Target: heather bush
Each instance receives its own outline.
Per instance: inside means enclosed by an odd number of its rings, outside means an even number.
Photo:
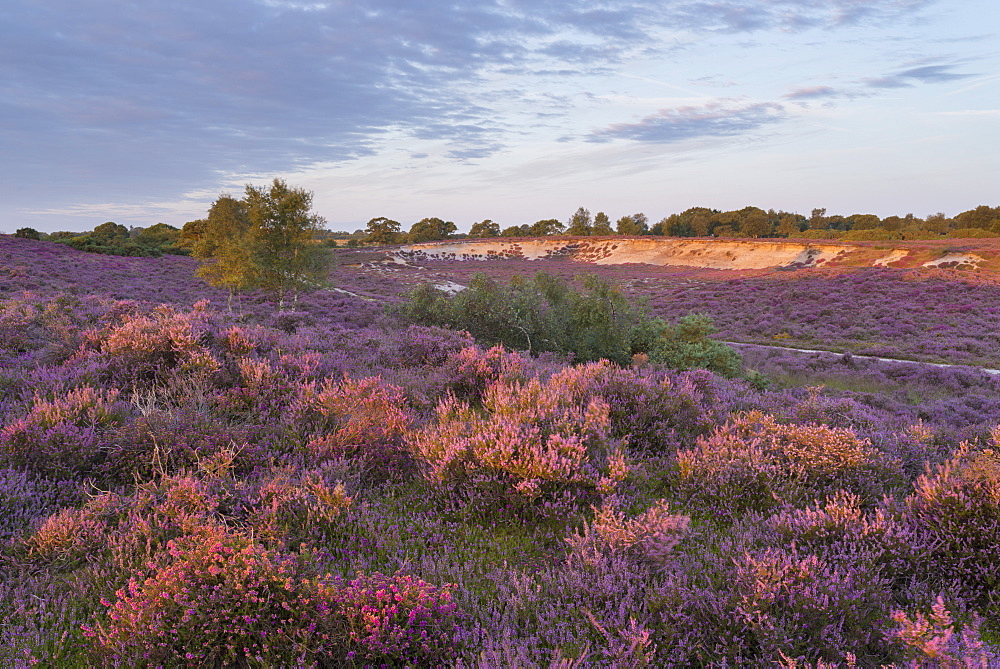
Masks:
[[[783,425],[758,411],[737,416],[707,437],[699,437],[695,447],[677,452],[678,484],[681,492],[718,514],[731,518],[745,510],[765,511],[783,503],[801,504],[843,487],[869,498],[877,497],[889,472],[867,440],[859,439],[853,431],[819,425]]]
[[[100,621],[84,630],[112,661],[153,666],[163,663],[197,666],[253,666],[300,663],[315,660],[323,640],[317,624],[323,602],[303,591],[302,583],[306,576],[296,558],[260,548],[244,537],[217,527],[204,527],[194,534],[171,540],[166,547],[172,560],[145,579],[131,578],[127,587],[117,592],[117,602],[104,602],[109,608],[108,621]]]
[[[248,513],[247,522],[255,537],[271,545],[294,548],[306,543],[324,542],[332,527],[353,502],[352,497],[348,496],[342,482],[331,484],[319,470],[299,470],[288,468],[276,471],[256,485]]]
[[[309,383],[300,387],[289,411],[289,425],[299,441],[301,450],[309,461],[321,461],[333,458],[362,456],[365,461],[365,483],[380,482],[407,476],[413,469],[411,457],[403,447],[403,437],[413,424],[414,416],[400,388],[383,382],[378,376],[355,380],[346,377],[338,381],[326,380],[321,383]]]
[[[9,423],[0,430],[0,459],[8,466],[27,468],[38,474],[60,476],[86,475],[102,463],[106,454],[109,431],[126,420],[129,413],[127,405],[118,400],[119,391],[115,389],[104,391],[89,387],[82,387],[50,400],[36,396],[27,415]]]
[[[994,615],[1000,601],[1000,518],[1000,456],[995,448],[1000,434],[997,430],[994,439],[994,448],[976,449],[964,444],[944,463],[929,468],[914,482],[913,491],[904,501],[903,521],[929,545],[927,559],[918,565],[924,579],[944,589],[954,588],[973,605]]]
[[[47,517],[34,532],[24,538],[18,547],[25,560],[37,565],[55,566],[61,569],[71,568],[86,561],[87,555],[102,547],[108,527],[104,520],[87,508],[66,508]]]
[[[277,422],[287,413],[289,405],[294,397],[298,384],[295,379],[289,377],[279,366],[266,358],[247,356],[238,359],[235,363],[236,377],[231,385],[212,395],[209,400],[213,413],[223,419],[239,423]]]
[[[311,664],[352,664],[358,660],[436,662],[453,656],[459,628],[448,588],[439,588],[408,576],[361,575],[346,583],[337,578],[318,579],[306,558],[259,547],[245,536],[217,526],[203,526],[167,543],[169,558],[144,580],[133,578],[117,594],[117,602],[105,602],[109,616],[84,630],[113,662],[226,666],[280,666]]]
[[[918,611],[911,616],[901,610],[893,611],[892,618],[897,626],[886,634],[890,641],[895,641],[903,645],[906,658],[904,666],[915,668],[925,666],[932,666],[944,669],[969,669],[977,667],[985,669],[1000,664],[1000,648],[990,646],[984,643],[979,630],[979,620],[975,616],[965,625],[960,634],[956,631],[954,619],[939,595],[927,616]]]
[[[188,375],[192,374],[211,375],[220,369],[221,363],[206,345],[212,330],[207,302],[199,302],[190,313],[182,313],[167,305],[160,305],[148,315],[139,315],[126,319],[119,325],[110,327],[100,338],[100,350],[109,362],[109,374],[120,385],[142,385],[161,382],[171,374]]]
[[[22,470],[6,468],[0,468],[0,545],[28,529],[37,519],[47,516],[60,508],[70,506],[80,502],[87,484],[82,481],[55,481],[33,476]]]
[[[859,495],[844,491],[838,492],[803,509],[788,507],[771,516],[766,523],[780,544],[797,546],[835,564],[855,565],[874,570],[891,580],[895,590],[902,596],[905,589],[911,586],[915,565],[927,560],[925,541],[903,523],[893,508],[878,507],[866,510]]]
[[[319,596],[331,603],[331,612],[325,622],[339,654],[353,662],[416,662],[427,664],[445,661],[455,655],[457,638],[461,632],[457,607],[452,601],[452,586],[436,587],[420,579],[405,575],[386,576],[378,572],[368,575],[359,572],[356,578],[344,583],[338,579],[319,584]]]
[[[859,656],[862,666],[878,665],[893,657],[893,646],[884,640],[884,624],[887,618],[886,582],[877,575],[854,567],[831,564],[813,555],[786,548],[740,549],[740,542],[722,544],[716,554],[704,554],[679,562],[685,566],[666,573],[661,583],[649,594],[659,661],[667,665],[715,665],[732,663],[743,666],[775,665],[788,657],[812,665],[821,661],[841,663],[847,660],[847,652]]]
[[[584,524],[582,531],[574,533],[567,537],[570,559],[575,559],[586,565],[596,564],[608,553],[626,553],[639,560],[655,565],[663,565],[672,551],[687,533],[690,521],[688,516],[669,513],[669,503],[661,499],[636,518],[628,519],[612,498],[606,498],[601,507],[593,507],[594,515],[592,521]]]
[[[478,347],[467,347],[449,356],[443,365],[450,380],[450,389],[457,398],[475,403],[480,402],[485,391],[491,384],[501,381],[525,381],[526,361],[523,355],[516,351],[509,351],[500,346],[495,346],[485,350]]]
[[[171,475],[198,469],[201,463],[220,453],[233,453],[233,470],[244,475],[252,471],[254,467],[264,465],[274,456],[274,448],[280,437],[273,428],[248,424],[234,424],[221,420],[207,411],[189,406],[160,408],[155,406],[142,408],[139,415],[117,429],[108,439],[106,461],[99,470],[100,479],[112,483],[126,483],[137,479],[147,480],[156,476]]]
[[[560,370],[551,376],[549,383],[557,385],[582,403],[598,397],[608,403],[612,434],[618,438],[627,439],[633,449],[646,452],[668,452],[713,429],[722,416],[716,397],[715,385],[710,374],[703,371],[670,374],[662,370],[621,368],[605,360]]]
[[[529,499],[564,489],[611,493],[628,472],[620,442],[612,438],[608,404],[597,397],[581,403],[565,384],[555,377],[544,383],[535,378],[526,383],[502,382],[490,386],[484,394],[482,412],[452,397],[439,403],[435,423],[409,436],[408,443],[413,453],[424,465],[428,480],[437,485],[460,487],[483,475],[496,477],[494,481],[511,493]]]

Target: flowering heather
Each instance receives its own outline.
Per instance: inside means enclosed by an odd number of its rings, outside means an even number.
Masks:
[[[576,557],[589,565],[601,559],[603,553],[627,552],[642,560],[655,564],[663,564],[667,557],[688,531],[690,520],[688,516],[669,513],[669,503],[660,499],[650,508],[634,519],[627,519],[624,513],[616,508],[613,498],[607,498],[599,509],[595,507],[593,521],[585,524],[582,532],[571,534],[567,539],[570,549],[570,558]]]
[[[291,408],[293,416],[292,424],[298,427],[307,439],[306,450],[315,456],[327,456],[339,453],[346,453],[372,445],[398,443],[413,422],[413,418],[406,408],[406,401],[400,388],[385,384],[376,376],[355,381],[348,378],[337,381],[327,380],[320,384],[312,383],[302,386]]]
[[[783,502],[798,503],[810,500],[823,491],[833,492],[842,486],[878,499],[878,484],[891,477],[878,454],[866,440],[860,439],[850,430],[819,425],[778,424],[773,418],[756,411],[734,417],[708,437],[699,437],[696,447],[678,452],[679,485],[691,495],[714,509],[715,513],[730,517],[747,510],[765,511]]]
[[[107,444],[107,432],[125,420],[129,412],[127,406],[118,400],[119,392],[115,389],[105,391],[84,386],[49,401],[36,396],[27,415],[9,423],[0,430],[0,460],[8,466],[25,467],[38,473],[60,475],[88,473],[103,460]]]
[[[418,660],[422,663],[447,660],[456,654],[456,639],[461,632],[457,607],[452,601],[451,586],[439,588],[420,579],[402,575],[390,577],[377,572],[369,575],[358,573],[356,578],[346,582],[334,581],[319,585],[320,596],[330,600],[332,610],[327,621],[339,643],[348,648],[345,659],[368,661],[403,660]]]
[[[457,280],[474,272],[526,273],[507,261],[389,266],[368,250],[330,272],[339,289],[304,295],[295,312],[276,313],[263,295],[246,295],[235,313],[225,311],[226,295],[194,279],[192,259],[96,257],[53,244],[0,237],[0,666],[60,666],[464,666],[997,666],[1000,517],[997,500],[1000,380],[982,371],[743,347],[748,379],[667,370],[639,356],[626,368],[602,362],[573,366],[563,357],[476,347],[467,333],[396,322],[383,308],[417,281]],[[988,329],[995,298],[968,274],[869,270],[733,273],[594,265],[594,270],[650,297],[655,311],[674,321],[688,310],[709,312],[729,338],[911,353],[930,341],[946,359],[975,326]],[[559,259],[542,261],[549,272],[570,280],[581,265]],[[987,355],[995,340],[980,333],[968,356]],[[975,296],[977,310],[956,309]]]
[[[940,580],[941,588],[954,587],[969,601],[985,608],[994,616],[997,611],[996,596],[1000,578],[1000,570],[995,569],[1000,562],[1000,456],[995,449],[972,450],[967,444],[957,450],[952,458],[928,470],[915,481],[913,493],[905,499],[904,521],[923,537],[930,547],[930,560],[925,564],[932,569],[926,577]]]
[[[1000,661],[1000,654],[988,650],[980,635],[979,621],[974,617],[965,627],[961,634],[957,633],[952,615],[939,595],[927,616],[918,611],[912,617],[902,610],[893,611],[892,618],[899,627],[889,632],[890,639],[897,640],[906,647],[907,667],[917,667],[929,665],[950,669],[988,668]]]
[[[610,493],[628,472],[620,446],[610,435],[610,411],[606,402],[597,398],[581,402],[562,379],[553,377],[544,384],[535,379],[523,384],[517,382],[493,384],[484,392],[482,413],[453,398],[446,399],[439,405],[435,424],[415,434],[410,441],[412,452],[426,465],[428,479],[439,484],[460,485],[476,473],[500,474],[508,478],[514,492],[532,499],[555,486],[570,486]]]

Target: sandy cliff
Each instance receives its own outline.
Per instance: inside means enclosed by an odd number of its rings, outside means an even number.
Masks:
[[[847,260],[856,253],[864,251],[866,257],[858,264],[873,265],[891,263],[908,255],[907,249],[889,249],[873,255],[869,249],[853,245],[824,242],[812,243],[778,240],[685,239],[643,237],[583,239],[562,238],[458,240],[414,244],[401,247],[394,255],[399,261],[440,259],[473,260],[499,258],[539,259],[560,257],[599,264],[639,263],[668,266],[687,266],[717,269],[752,269],[810,267],[821,266],[833,260]]]

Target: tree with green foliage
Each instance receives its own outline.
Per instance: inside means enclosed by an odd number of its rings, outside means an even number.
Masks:
[[[28,227],[24,227],[15,231],[14,236],[18,238],[37,240],[41,240],[41,234],[36,230],[32,228]]]
[[[293,303],[297,304],[299,291],[313,289],[325,283],[331,257],[321,244],[316,243],[316,237],[326,220],[312,212],[312,193],[300,188],[290,188],[283,180],[275,178],[269,187],[257,187],[247,184],[244,201],[251,226],[250,238],[254,268],[254,284],[275,295],[279,311],[284,309],[285,299],[290,292],[293,296]]]
[[[500,225],[489,219],[482,220],[484,221],[474,223],[471,227],[469,236],[475,238],[492,238],[501,236]]]
[[[664,364],[675,369],[685,370],[701,368],[707,369],[728,377],[739,376],[742,372],[742,358],[738,352],[726,344],[710,339],[710,335],[717,331],[711,318],[703,314],[690,314],[681,318],[675,326],[658,319],[650,323],[642,335],[650,362]]]
[[[199,231],[192,243],[191,253],[194,257],[207,261],[196,270],[196,274],[208,280],[211,285],[228,289],[228,310],[232,311],[233,297],[257,284],[258,275],[251,238],[252,228],[246,202],[222,194],[212,205],[207,218],[197,224]]]
[[[636,213],[636,214],[624,216],[617,220],[616,228],[619,235],[635,236],[648,234],[648,220],[644,213]]]
[[[544,219],[536,222],[530,226],[529,233],[531,236],[540,237],[560,234],[564,228],[563,224],[558,219]]]
[[[593,232],[593,223],[590,211],[581,206],[569,219],[566,228],[566,234],[574,236],[590,236]]]
[[[610,220],[606,212],[600,211],[594,217],[592,232],[591,234],[597,236],[606,236],[613,235],[614,231],[611,226]]]
[[[396,221],[383,217],[377,217],[368,221],[366,229],[367,241],[372,244],[379,245],[387,245],[397,243],[400,235],[401,225]]]
[[[504,229],[501,233],[501,237],[526,237],[531,236],[531,227],[526,224],[518,226],[510,226]]]
[[[107,222],[98,226],[91,232],[82,234],[64,233],[56,233],[48,237],[53,241],[66,244],[81,251],[112,255],[139,257],[160,257],[164,251],[160,246],[148,239],[137,238],[132,240],[129,230],[125,226],[112,222]]]
[[[446,239],[457,230],[457,226],[452,222],[448,222],[436,217],[429,217],[419,221],[412,226],[409,233],[409,239],[410,243],[416,243]]]
[[[138,234],[134,234],[132,238],[141,245],[159,248],[162,252],[181,255],[185,255],[189,252],[179,245],[181,231],[173,226],[162,222],[148,227],[139,229]]]

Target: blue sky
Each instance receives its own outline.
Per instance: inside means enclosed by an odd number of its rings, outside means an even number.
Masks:
[[[487,217],[504,227],[551,217],[565,220],[579,205],[617,217],[642,210],[654,221],[692,206],[734,209],[749,205],[806,213],[816,206],[837,214],[954,214],[981,204],[1000,205],[1000,7],[995,0],[694,0],[629,1],[425,0],[316,1],[250,0],[5,0],[0,19],[0,232],[28,225],[44,231],[87,230],[107,220],[142,227],[160,221],[177,225],[202,216],[216,196],[279,177],[315,192],[314,208],[333,229],[355,230],[377,215],[409,224],[428,215],[455,221],[461,230]]]

